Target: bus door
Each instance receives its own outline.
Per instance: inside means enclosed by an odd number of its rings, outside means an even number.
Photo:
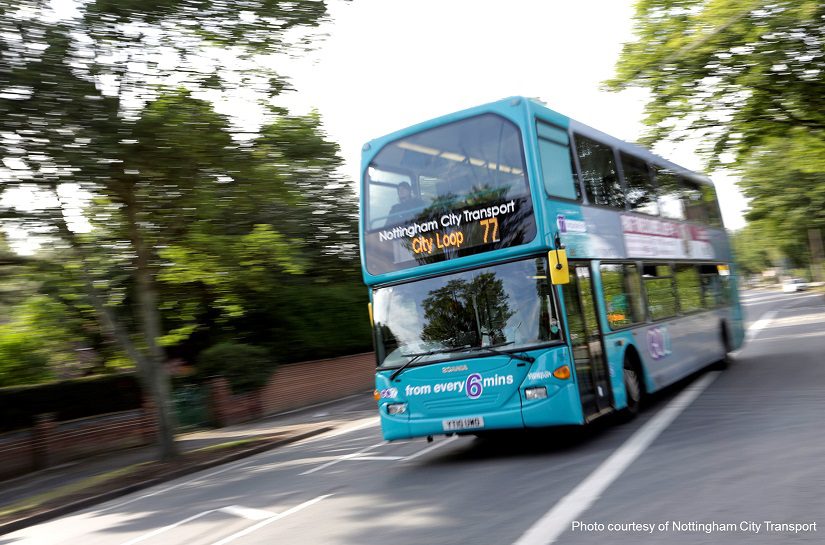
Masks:
[[[587,263],[570,262],[570,283],[562,286],[568,331],[568,340],[573,357],[580,398],[582,403],[585,420],[596,416],[610,407],[610,390],[609,377],[596,308],[589,267]]]

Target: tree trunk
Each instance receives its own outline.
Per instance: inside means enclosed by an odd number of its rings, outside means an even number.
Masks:
[[[170,460],[178,455],[174,439],[174,431],[175,427],[171,407],[169,381],[164,371],[162,350],[158,351],[160,358],[154,358],[150,355],[148,359],[133,342],[127,330],[122,327],[111,308],[107,307],[94,285],[92,275],[88,269],[86,252],[82,245],[68,228],[65,221],[58,221],[58,228],[79,259],[86,293],[97,315],[103,330],[110,335],[137,367],[139,379],[144,390],[151,398],[156,411],[160,460]],[[151,287],[151,277],[148,283]]]
[[[134,186],[130,186],[125,193],[123,201],[129,234],[136,256],[134,263],[136,268],[135,275],[137,290],[136,297],[138,301],[142,334],[148,349],[148,355],[146,359],[145,374],[151,396],[155,404],[157,418],[160,460],[169,460],[177,457],[178,451],[174,441],[175,421],[172,407],[170,382],[164,366],[165,358],[164,351],[157,341],[161,334],[161,323],[157,302],[157,294],[154,285],[150,262],[150,252],[142,236],[138,222],[138,209],[134,192]]]

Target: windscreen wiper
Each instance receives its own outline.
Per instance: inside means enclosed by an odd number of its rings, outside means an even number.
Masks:
[[[454,352],[471,348],[471,345],[465,345],[458,347],[454,347],[429,351],[420,353],[402,354],[400,355],[411,358],[391,374],[390,381],[394,380],[398,375],[420,358],[426,356]]]
[[[503,355],[518,359],[532,364],[536,358],[512,352],[504,352],[497,349],[514,343],[514,341],[510,341],[508,342],[500,343],[488,346],[483,346],[473,347],[471,351],[485,351],[491,354]]]

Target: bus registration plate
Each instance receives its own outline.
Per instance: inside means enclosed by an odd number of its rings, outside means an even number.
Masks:
[[[479,416],[474,417],[469,417],[443,420],[442,423],[444,431],[456,431],[468,429],[484,428],[484,422],[483,417]]]

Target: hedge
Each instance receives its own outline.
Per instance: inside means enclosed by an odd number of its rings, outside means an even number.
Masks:
[[[132,372],[112,375],[102,375],[29,386],[0,388],[0,432],[32,427],[37,415],[51,413],[56,421],[62,421],[139,408],[142,401],[142,392],[137,378]]]

